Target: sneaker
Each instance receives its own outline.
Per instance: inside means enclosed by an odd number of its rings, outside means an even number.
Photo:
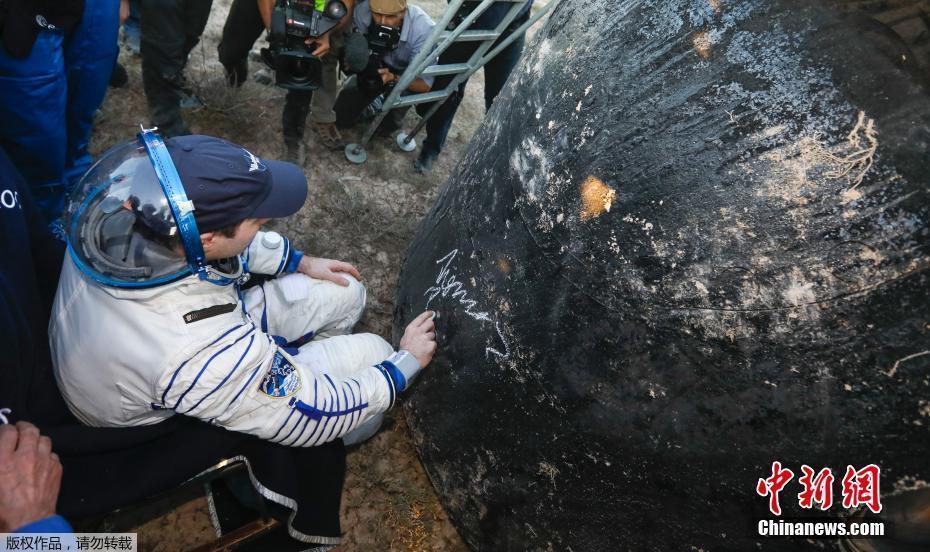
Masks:
[[[414,163],[414,171],[420,174],[425,174],[430,172],[438,154],[437,154],[423,150]]]
[[[112,70],[109,82],[109,87],[114,88],[122,88],[127,84],[129,79],[128,74],[124,66],[117,62]]]
[[[334,123],[329,123],[313,122],[312,125],[319,138],[321,144],[328,149],[333,150],[341,150],[345,148],[345,144],[341,135]]]

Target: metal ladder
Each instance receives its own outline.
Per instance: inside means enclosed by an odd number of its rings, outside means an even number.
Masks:
[[[520,36],[531,26],[544,16],[557,0],[549,0],[522,25],[511,33],[492,51],[487,52],[502,35],[525,6],[529,0],[482,0],[451,32],[447,28],[466,0],[451,0],[440,20],[435,26],[425,44],[403,73],[358,144],[352,143],[345,147],[345,156],[349,161],[358,164],[364,163],[367,158],[366,146],[387,114],[393,109],[430,102],[436,102],[409,134],[402,132],[396,138],[397,145],[404,151],[410,152],[416,148],[415,136],[448,98],[461,84]],[[502,2],[513,5],[495,30],[468,30],[473,22],[493,4]],[[448,47],[457,42],[482,42],[466,63],[435,64],[437,59]],[[439,76],[458,75],[443,89],[424,93],[401,95],[414,80],[422,76]]]

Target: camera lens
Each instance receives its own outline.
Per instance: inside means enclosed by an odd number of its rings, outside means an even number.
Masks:
[[[340,19],[346,15],[347,10],[346,6],[342,1],[338,0],[333,0],[328,2],[326,6],[326,15],[331,18],[336,19]]]
[[[290,69],[292,74],[298,74],[296,75],[306,74],[309,66],[305,59],[301,58],[296,58],[292,61]]]
[[[288,71],[294,81],[302,82],[308,80],[311,73],[311,66],[305,58],[292,58],[289,62],[288,67]]]

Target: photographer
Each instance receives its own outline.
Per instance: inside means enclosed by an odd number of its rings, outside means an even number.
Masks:
[[[353,20],[357,34],[348,39],[354,42],[357,37],[366,36],[370,52],[367,67],[354,67],[349,61],[349,71],[356,74],[346,82],[339,94],[335,107],[336,125],[342,128],[353,126],[360,120],[365,109],[378,97],[389,92],[399,79],[402,73],[421,50],[435,25],[432,19],[418,6],[407,4],[406,0],[367,0],[356,5]],[[399,127],[407,108],[399,108],[391,111],[378,129],[381,134],[389,134]],[[432,77],[414,79],[406,91],[412,93],[426,93],[432,88]],[[349,56],[347,44],[347,58],[356,56]]]
[[[285,147],[284,158],[301,166],[304,160],[303,138],[308,112],[315,131],[324,147],[337,150],[345,146],[336,127],[333,107],[338,89],[338,59],[341,53],[344,31],[351,21],[353,0],[343,0],[347,13],[333,29],[319,37],[307,39],[306,44],[311,54],[321,58],[321,87],[314,91],[289,90],[286,97],[282,120]],[[247,80],[249,52],[263,31],[270,28],[276,0],[234,0],[226,20],[218,49],[219,59],[225,69],[230,85],[240,87]]]
[[[346,8],[346,14],[334,28],[318,37],[307,39],[306,44],[311,50],[312,55],[321,58],[322,66],[322,86],[315,91],[299,90],[288,90],[282,114],[282,123],[285,148],[284,159],[302,166],[304,159],[303,138],[308,114],[322,145],[328,149],[337,150],[345,147],[341,136],[335,125],[336,117],[333,109],[338,88],[338,59],[341,54],[345,31],[352,19],[354,0],[342,0]],[[257,0],[260,14],[266,28],[270,29],[275,0]],[[226,31],[224,27],[224,43],[226,40]],[[230,17],[234,16],[231,10]]]

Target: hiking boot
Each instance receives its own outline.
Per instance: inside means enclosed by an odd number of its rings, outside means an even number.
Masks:
[[[241,87],[248,77],[248,63],[247,58],[243,58],[232,65],[223,65],[225,72],[227,83],[230,87]]]
[[[423,149],[414,163],[414,171],[420,174],[425,174],[431,171],[435,160],[438,154]]]
[[[312,125],[319,138],[319,142],[326,148],[330,150],[341,150],[345,148],[345,144],[339,131],[334,123],[329,123],[313,122]]]
[[[304,165],[306,158],[306,154],[305,147],[302,141],[294,139],[285,138],[284,143],[284,151],[282,156],[282,160],[296,165],[302,168]]]

